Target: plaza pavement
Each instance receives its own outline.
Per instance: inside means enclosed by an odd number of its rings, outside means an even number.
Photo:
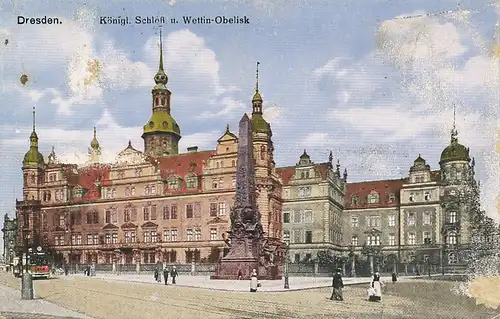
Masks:
[[[0,284],[0,319],[7,318],[87,318],[91,318],[86,316],[59,306],[53,303],[41,299],[27,300],[22,300],[20,290],[5,286]]]
[[[409,318],[424,319],[434,318],[447,319],[491,319],[499,314],[498,310],[487,309],[476,305],[474,300],[451,292],[454,282],[450,281],[422,280],[401,280],[395,285],[389,284],[384,290],[382,303],[367,302],[366,285],[347,285],[344,291],[345,302],[334,302],[329,300],[331,288],[318,288],[305,291],[269,292],[260,291],[256,293],[223,291],[158,284],[152,284],[152,279],[148,282],[135,282],[110,279],[104,280],[102,274],[100,278],[71,275],[49,280],[38,280],[34,282],[36,296],[45,300],[87,315],[93,318],[128,319],[152,318],[187,319],[201,318],[205,319],[266,318],[274,319],[309,318],[370,319],[374,318],[393,319]],[[0,283],[16,289],[19,295],[20,280],[9,274],[0,273]],[[47,318],[40,316],[32,317],[10,316],[9,319],[28,318]],[[178,281],[187,280],[187,276],[180,276]],[[243,281],[243,286],[248,288],[248,281]],[[291,277],[291,286],[296,277]]]
[[[245,292],[249,290],[249,280],[211,280],[209,276],[201,276],[181,275],[176,278],[176,286],[197,288],[226,291],[238,291]],[[302,290],[331,287],[332,283],[332,277],[289,277],[289,289],[284,289],[284,279],[280,280],[260,280],[261,286],[258,290],[264,292],[277,292]],[[102,273],[98,273],[94,278],[112,281],[122,281],[142,283],[160,284],[154,280],[153,274],[140,274],[126,273],[120,274]],[[354,278],[346,277],[343,280],[346,286],[350,285],[367,284],[371,281],[371,277],[358,277]],[[397,281],[406,281],[417,277],[414,276],[399,277]],[[391,282],[391,277],[382,277],[381,280],[387,282]],[[168,284],[170,285],[173,279],[169,276]],[[79,277],[84,275],[75,275]]]

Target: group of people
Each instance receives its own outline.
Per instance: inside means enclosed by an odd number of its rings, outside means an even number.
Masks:
[[[155,268],[154,276],[155,280],[156,281],[161,283],[162,275],[163,272],[164,284],[166,285],[168,284],[168,280],[169,274],[172,279],[172,284],[176,284],[176,278],[178,275],[178,273],[175,266],[173,266],[172,270],[169,271],[169,269],[165,267],[162,272],[159,266]]]
[[[91,264],[93,265],[87,265],[84,271],[84,275],[87,276],[95,276],[95,264]]]
[[[373,302],[377,302],[381,301],[382,293],[382,288],[386,285],[380,280],[380,276],[379,272],[375,272],[370,283],[368,290],[368,300]],[[333,277],[332,288],[333,286],[332,296],[331,294],[330,300],[344,301],[343,296],[343,290],[344,286],[341,273],[341,269],[337,269],[336,273]],[[397,276],[395,272],[392,275],[392,281],[394,285],[397,280]]]

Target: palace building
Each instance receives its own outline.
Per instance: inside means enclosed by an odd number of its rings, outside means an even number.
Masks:
[[[39,141],[35,126],[35,110],[33,110],[33,130],[30,137],[30,148],[24,157],[22,170],[24,179],[23,201],[16,201],[16,213],[20,224],[17,240],[19,253],[28,246],[50,247],[63,259],[72,263],[88,263],[149,264],[159,262],[215,262],[222,256],[230,221],[229,217],[235,191],[235,179],[238,139],[227,124],[214,150],[199,150],[194,146],[188,148],[186,153],[179,153],[179,141],[182,137],[180,127],[172,116],[171,91],[167,88],[168,78],[164,70],[160,34],[160,49],[159,68],[154,78],[155,85],[152,90],[152,113],[143,128],[144,152],[137,150],[130,142],[117,156],[116,163],[101,163],[101,150],[96,129],[88,150],[89,164],[84,167],[59,162],[53,148],[46,161],[38,149]],[[275,167],[271,125],[263,117],[262,98],[258,88],[258,72],[257,68],[257,86],[252,101],[253,108],[251,117],[253,140],[257,201],[266,238],[282,239],[281,182]]]
[[[46,160],[38,149],[39,141],[35,125],[35,110],[33,110],[33,130],[30,136],[30,147],[23,160],[23,200],[16,201],[17,233],[17,252],[21,252],[29,246],[50,247],[63,259],[72,263],[132,264],[136,265],[163,262],[216,262],[224,254],[230,222],[230,212],[234,199],[238,139],[228,125],[217,141],[215,150],[200,150],[195,146],[189,147],[185,153],[179,153],[179,142],[182,137],[180,127],[172,115],[171,92],[167,87],[168,77],[164,70],[160,35],[159,69],[154,78],[151,115],[143,128],[144,151],[137,150],[129,141],[113,163],[103,163],[96,128],[88,150],[89,164],[83,167],[58,161],[54,148]],[[315,260],[319,251],[330,251],[339,256],[383,256],[384,262],[410,262],[420,258],[436,260],[448,264],[459,263],[464,260],[463,251],[469,245],[479,196],[478,185],[475,179],[474,162],[469,155],[469,149],[459,143],[454,124],[450,144],[442,151],[439,170],[433,170],[419,154],[409,170],[409,175],[400,179],[347,183],[347,168],[342,173],[338,160],[335,166],[332,152],[326,162],[314,163],[305,150],[295,166],[276,168],[271,126],[263,117],[262,97],[259,91],[257,67],[257,80],[251,116],[258,207],[265,236],[272,240],[290,239],[290,258],[296,262]]]

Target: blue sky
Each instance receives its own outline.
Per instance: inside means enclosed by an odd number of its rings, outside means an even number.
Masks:
[[[180,125],[182,134],[181,149],[194,145],[211,150],[229,123],[233,128],[244,112],[250,112],[255,78],[255,63],[260,60],[260,88],[264,99],[265,115],[272,124],[278,166],[294,165],[305,147],[315,162],[327,161],[329,149],[348,171],[350,181],[404,177],[419,153],[437,170],[441,150],[449,143],[453,102],[457,105],[457,125],[460,142],[470,147],[477,164],[477,176],[483,183],[483,205],[491,216],[497,216],[494,202],[499,188],[498,155],[494,151],[498,128],[499,76],[498,59],[492,54],[499,11],[487,1],[464,1],[460,3],[461,11],[424,18],[386,21],[396,17],[458,9],[456,1],[274,1],[272,5],[263,0],[201,2],[203,1],[142,1],[141,5],[126,1],[74,1],[57,6],[48,1],[13,1],[0,4],[0,35],[10,42],[0,47],[1,102],[0,145],[0,212],[13,214],[15,197],[21,198],[21,160],[29,145],[32,105],[37,107],[37,128],[42,153],[48,155],[53,144],[61,160],[83,163],[94,125],[106,159],[112,160],[130,139],[136,148],[142,149],[142,127],[151,113],[151,90],[158,63],[158,25],[133,25],[124,26],[99,25],[99,16],[165,16],[180,19],[184,16],[248,16],[250,25],[204,25],[168,24],[163,26],[165,62],[172,98],[172,114]],[[18,16],[59,16],[64,25],[43,26],[15,24]],[[88,62],[98,60],[101,68],[96,78],[89,77],[86,68]],[[24,72],[30,77],[25,87],[18,82]]]

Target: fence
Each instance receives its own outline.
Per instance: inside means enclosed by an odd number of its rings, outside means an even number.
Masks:
[[[455,273],[464,273],[467,267],[463,265],[446,266],[442,268],[438,265],[433,264],[429,265],[425,264],[401,264],[389,265],[382,267],[378,267],[374,264],[374,271],[378,271],[384,276],[390,276],[396,267],[396,272],[400,275],[417,275],[438,274],[444,271],[446,274]],[[325,265],[314,263],[290,263],[288,267],[289,276],[294,277],[330,277],[336,269],[337,265]],[[157,264],[142,264],[138,265],[134,264],[96,264],[95,267],[96,272],[133,273],[154,273]],[[171,270],[175,266],[177,270],[180,274],[186,274],[202,276],[207,276],[215,274],[216,264],[210,263],[188,264],[174,264],[161,265]],[[357,264],[354,275],[352,272],[350,263],[344,266],[337,266],[341,268],[344,276],[369,277],[371,271],[368,264]],[[86,264],[72,264],[72,272],[78,273],[83,272],[88,265]]]

